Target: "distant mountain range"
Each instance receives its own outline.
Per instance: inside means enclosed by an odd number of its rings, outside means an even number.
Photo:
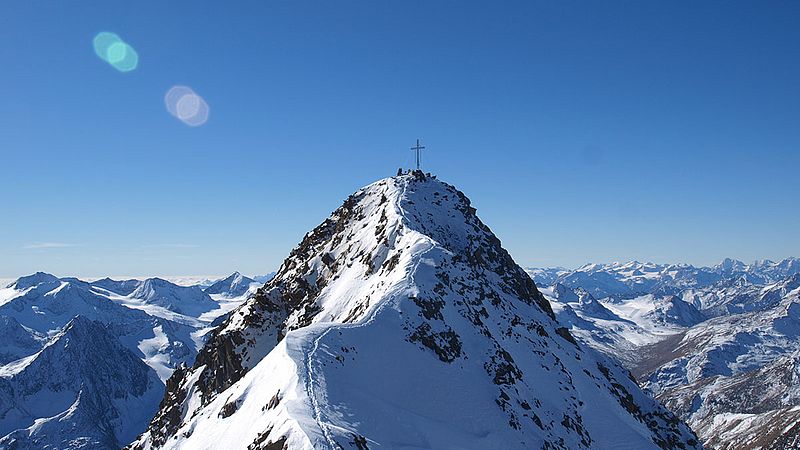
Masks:
[[[643,294],[654,294],[663,295],[680,293],[689,288],[703,288],[724,280],[743,279],[750,283],[763,285],[776,282],[800,272],[800,259],[792,257],[776,262],[765,260],[747,264],[737,260],[726,259],[714,267],[700,267],[684,264],[666,264],[642,263],[635,261],[624,263],[596,264],[588,264],[573,270],[561,268],[527,268],[526,270],[539,286],[549,286],[559,283],[570,288],[581,288],[592,294],[596,298],[630,299]]]
[[[714,267],[694,267],[689,265],[640,263],[589,264],[574,270],[559,268],[531,268],[527,270],[551,302],[558,318],[579,340],[619,360],[631,370],[648,390],[689,423],[709,447],[722,449],[785,448],[800,445],[800,286],[800,259],[788,258],[780,262],[764,261],[748,264],[728,258]]]
[[[0,290],[0,448],[28,449],[51,448],[120,448],[142,432],[155,412],[164,391],[164,383],[178,366],[192,363],[214,321],[240,304],[260,284],[237,273],[204,287],[200,285],[180,286],[159,278],[140,280],[114,280],[107,278],[91,282],[39,273],[20,278]]]

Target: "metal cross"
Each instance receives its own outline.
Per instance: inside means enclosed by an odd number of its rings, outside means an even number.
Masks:
[[[413,147],[411,147],[411,150],[415,150],[416,154],[416,169],[420,171],[420,151],[424,149],[425,149],[425,147],[420,145],[420,141],[418,138],[416,141],[416,145]]]

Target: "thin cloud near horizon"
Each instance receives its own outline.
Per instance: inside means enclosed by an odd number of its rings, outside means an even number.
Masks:
[[[29,244],[22,246],[23,249],[51,249],[62,248],[77,247],[82,244],[63,243],[55,242],[37,242]]]
[[[166,243],[164,244],[156,244],[144,245],[143,248],[198,248],[201,246],[197,244],[170,243]]]

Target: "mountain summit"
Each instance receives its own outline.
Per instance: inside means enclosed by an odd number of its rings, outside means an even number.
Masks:
[[[580,346],[566,329],[559,326],[549,304],[526,273],[512,259],[488,227],[479,220],[469,200],[454,187],[418,172],[377,181],[351,195],[327,220],[306,235],[270,280],[213,332],[191,368],[179,368],[168,381],[159,412],[131,448],[211,448],[292,449],[458,448],[463,449],[700,448],[696,438],[688,427],[640,389],[628,372],[589,348]]]
[[[205,293],[211,295],[220,295],[224,297],[238,297],[246,294],[252,284],[256,281],[243,275],[238,272],[235,272],[226,278],[218,280],[210,286],[203,290]]]

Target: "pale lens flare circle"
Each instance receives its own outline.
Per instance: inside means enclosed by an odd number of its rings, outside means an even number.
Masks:
[[[195,94],[186,94],[181,97],[176,105],[177,117],[182,120],[190,119],[198,113],[200,106],[200,98]]]
[[[196,95],[189,87],[185,86],[174,86],[166,93],[165,98],[165,104],[167,109],[170,114],[174,116],[179,118],[177,108],[178,103],[184,96],[189,95]]]
[[[191,117],[181,120],[186,124],[190,126],[195,127],[205,124],[208,120],[210,112],[208,104],[199,96],[195,96],[198,102],[197,109],[195,113]]]
[[[165,96],[165,105],[169,113],[180,120],[187,125],[194,127],[202,125],[206,123],[209,117],[210,109],[208,105],[203,98],[198,95],[190,88],[186,86],[174,86],[168,90]]]

